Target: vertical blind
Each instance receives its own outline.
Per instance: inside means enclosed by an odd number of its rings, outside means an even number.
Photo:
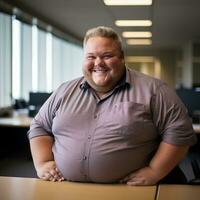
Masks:
[[[9,106],[11,103],[11,25],[12,19],[11,21],[11,16],[1,13],[0,14],[0,107],[3,106]]]
[[[57,88],[62,82],[70,80],[77,77],[82,76],[82,66],[83,51],[82,47],[74,44],[68,41],[66,41],[53,35],[49,32],[41,30],[35,25],[28,25],[6,14],[0,13],[0,86],[0,108],[11,104],[11,94],[14,99],[22,98],[28,101],[29,93],[30,91],[41,92],[51,92]]]

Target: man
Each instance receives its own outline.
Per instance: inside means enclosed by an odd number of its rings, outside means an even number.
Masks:
[[[189,146],[195,143],[196,139],[193,129],[185,108],[173,91],[168,88],[165,83],[125,67],[124,55],[122,50],[120,38],[111,28],[105,27],[98,27],[88,31],[84,39],[84,46],[83,77],[62,84],[52,95],[43,106],[33,121],[28,135],[30,139],[31,149],[35,167],[38,175],[41,179],[53,181],[60,181],[65,180],[69,181],[92,182],[103,183],[124,182],[130,185],[151,185],[155,184],[165,177],[179,162],[184,156],[188,150]]]

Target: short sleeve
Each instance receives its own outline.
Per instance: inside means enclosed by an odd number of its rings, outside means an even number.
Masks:
[[[28,138],[30,139],[34,137],[45,135],[53,136],[52,131],[52,126],[53,120],[55,116],[56,110],[58,109],[61,99],[61,95],[63,92],[63,85],[61,85],[47,100],[40,109],[39,111],[32,121],[30,128],[27,134]]]
[[[151,103],[151,107],[153,114],[153,120],[156,127],[160,135],[162,140],[167,143],[175,145],[193,145],[197,140],[196,134],[195,134],[193,129],[191,120],[188,115],[187,110],[184,105],[174,91],[165,84],[163,82],[157,89],[152,98]]]

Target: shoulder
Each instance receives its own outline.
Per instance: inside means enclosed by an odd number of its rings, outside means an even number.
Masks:
[[[61,100],[62,99],[69,94],[72,94],[74,90],[75,91],[76,91],[80,90],[80,86],[81,84],[84,80],[84,78],[82,77],[80,77],[69,81],[67,81],[61,84],[58,88],[54,90],[52,94],[50,99],[55,102],[60,102]]]
[[[68,91],[80,88],[81,83],[85,80],[84,79],[83,77],[80,77],[69,81],[67,81],[61,84],[55,91],[55,93],[59,94],[63,94],[67,92]]]
[[[151,76],[145,74],[135,70],[128,68],[127,69],[127,75],[129,76],[129,80],[132,87],[133,85],[133,88],[137,89],[137,88],[141,90],[142,89],[146,91],[156,92],[158,90],[162,87],[165,86],[167,86],[167,84],[161,80]]]

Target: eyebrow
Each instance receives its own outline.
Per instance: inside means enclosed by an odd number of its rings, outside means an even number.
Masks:
[[[113,53],[113,51],[106,51],[101,53],[99,53],[103,55],[104,54]],[[86,52],[87,55],[91,55],[90,54],[92,55],[97,53],[93,52],[95,53],[91,52],[87,52],[89,53]]]

